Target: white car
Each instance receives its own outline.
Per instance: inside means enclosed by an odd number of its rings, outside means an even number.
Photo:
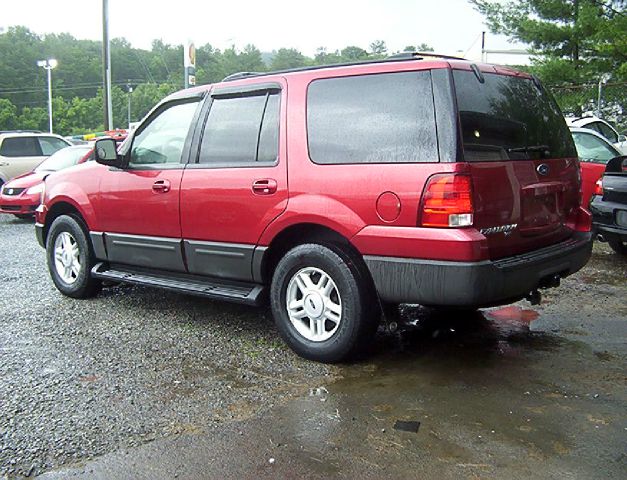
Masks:
[[[566,121],[569,126],[589,129],[595,131],[604,137],[618,149],[622,154],[627,155],[627,138],[624,134],[619,134],[614,127],[604,120],[594,116],[587,116],[585,117],[579,117],[575,118],[571,117],[566,117]]]
[[[12,178],[31,171],[44,160],[57,151],[70,145],[70,143],[58,135],[46,133],[22,132],[0,132],[0,187]]]

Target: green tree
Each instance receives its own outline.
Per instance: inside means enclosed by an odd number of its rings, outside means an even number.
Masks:
[[[307,58],[298,50],[291,48],[280,48],[274,55],[271,61],[270,68],[272,70],[281,70],[293,68],[303,67],[307,65]]]
[[[547,84],[555,87],[560,106],[567,112],[579,113],[593,104],[597,83],[604,74],[609,75],[610,83],[618,83],[627,81],[627,17],[624,12],[626,0],[524,0],[501,2],[482,0],[470,0],[477,10],[485,15],[489,29],[494,33],[502,33],[517,41],[530,45],[533,55],[532,70]],[[617,95],[615,100],[625,106],[625,99]]]
[[[17,120],[17,108],[9,99],[0,98],[0,130],[12,130],[17,128],[16,122]]]
[[[371,55],[377,58],[381,58],[385,57],[387,53],[387,49],[386,42],[382,40],[376,40],[370,44],[370,51]]]

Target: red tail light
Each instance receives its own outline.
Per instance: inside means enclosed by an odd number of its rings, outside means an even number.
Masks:
[[[603,191],[602,178],[599,178],[595,184],[595,189],[593,195],[603,195]]]
[[[452,174],[438,174],[430,177],[423,192],[419,214],[419,224],[426,227],[465,227],[472,226],[474,210],[473,206],[471,178],[466,175]]]

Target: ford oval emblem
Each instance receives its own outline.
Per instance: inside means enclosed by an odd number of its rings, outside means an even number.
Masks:
[[[543,163],[543,164],[538,165],[536,169],[538,173],[539,174],[543,176],[547,176],[550,170],[550,169],[548,165]]]

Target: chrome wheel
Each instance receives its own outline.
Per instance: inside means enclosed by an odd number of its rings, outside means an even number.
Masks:
[[[60,278],[67,284],[73,284],[77,279],[79,275],[81,267],[81,259],[79,247],[77,241],[69,232],[63,231],[56,237],[54,245],[54,263],[56,271]]]
[[[287,312],[291,323],[301,336],[311,341],[320,342],[330,339],[338,329],[342,316],[341,298],[337,286],[331,277],[319,268],[309,267],[297,271],[289,281],[286,293],[286,300]]]

